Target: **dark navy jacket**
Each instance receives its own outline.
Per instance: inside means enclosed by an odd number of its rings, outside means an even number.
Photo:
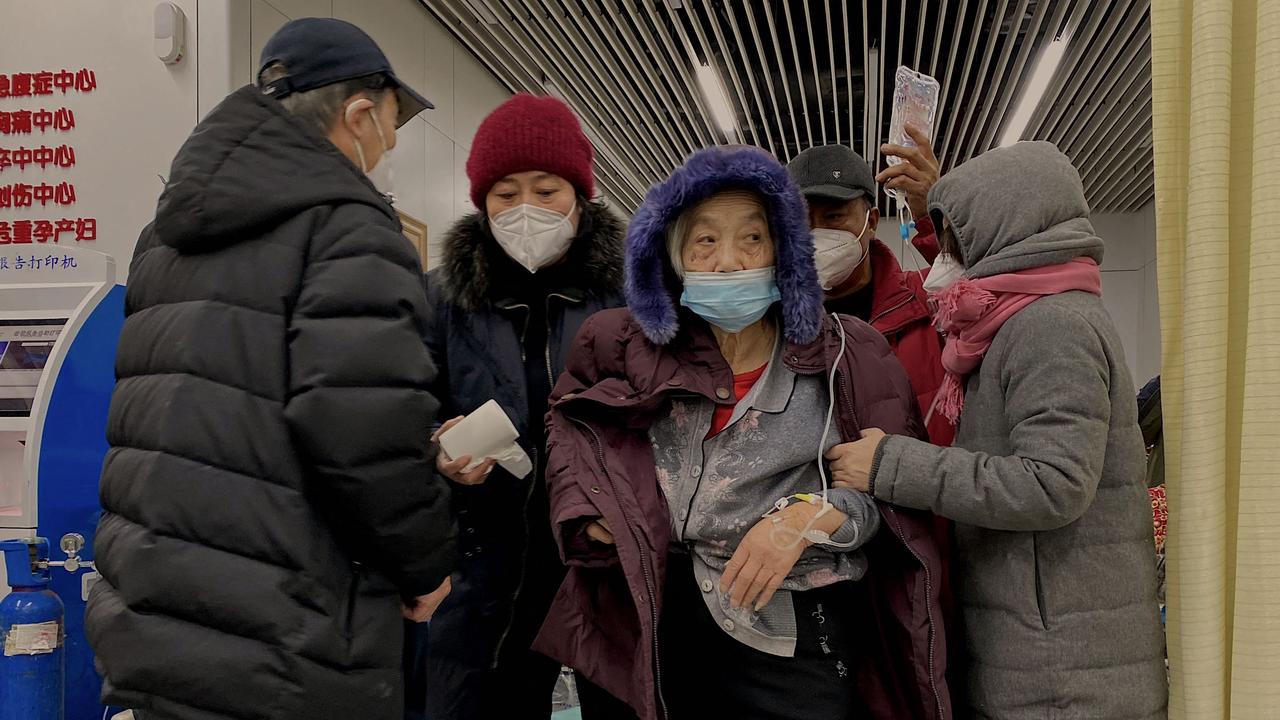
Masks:
[[[541,436],[544,417],[530,418],[526,355],[534,351],[524,343],[530,317],[545,318],[543,358],[548,366],[547,391],[563,371],[566,355],[582,323],[595,312],[622,305],[622,225],[606,208],[595,204],[585,204],[579,234],[555,277],[564,279],[539,296],[545,307],[529,308],[531,275],[508,259],[492,236],[482,215],[475,214],[461,220],[444,239],[444,263],[426,276],[430,312],[427,330],[428,347],[439,372],[434,389],[443,406],[438,416],[442,420],[472,412],[490,399],[496,399],[512,420],[537,470],[522,481],[497,468],[480,487],[455,487],[454,507],[459,526],[459,562],[453,578],[453,592],[432,620],[430,631],[429,709],[438,713],[466,712],[469,680],[496,663],[500,652],[528,649],[564,571],[553,548],[548,512],[529,503],[546,503],[542,479],[546,448],[530,446],[529,436]],[[536,545],[545,536],[545,549]]]

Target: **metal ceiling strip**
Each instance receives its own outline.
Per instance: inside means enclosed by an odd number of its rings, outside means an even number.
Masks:
[[[1105,83],[1088,90],[1093,101],[1089,112],[1078,117],[1068,125],[1061,144],[1065,147],[1073,147],[1080,142],[1085,131],[1098,128],[1109,114],[1121,103],[1132,99],[1129,88],[1150,76],[1151,46],[1149,32],[1141,43],[1131,42],[1125,54],[1113,68],[1104,74]],[[1123,87],[1118,87],[1122,79],[1126,82]]]
[[[481,34],[473,28],[474,13],[468,7],[463,14],[454,6],[438,2],[433,11],[443,18],[445,10],[457,20],[453,23],[445,23],[456,28],[456,35],[466,48],[489,68],[510,91],[520,90],[535,91],[540,90],[540,79],[533,76],[524,60],[511,53],[503,46],[509,60],[503,61],[500,53],[496,52],[489,41],[497,39],[491,34]],[[630,181],[630,174],[625,170],[626,166],[613,157],[607,144],[596,142],[596,146],[605,151],[604,158],[597,156],[596,173],[602,187],[619,202],[631,208],[638,206],[641,196],[636,193]]]
[[[816,44],[814,37],[810,8],[810,3],[806,1],[803,5],[806,30],[809,43],[810,56],[813,72],[813,80],[822,145],[827,144],[827,136],[823,93],[819,69],[819,64]],[[806,112],[809,110],[807,98],[802,94]],[[792,39],[794,44],[795,37],[794,26],[792,26]],[[813,145],[812,139],[809,146]],[[797,73],[801,72],[798,67]],[[803,80],[801,84],[803,91]],[[807,120],[806,124],[810,124]]]
[[[1130,191],[1111,203],[1116,211],[1132,212],[1131,208],[1135,202],[1146,197],[1148,193],[1152,192],[1154,187],[1154,166],[1147,168],[1143,174],[1133,182]]]
[[[854,101],[853,80],[852,47],[851,33],[848,20],[848,0],[841,0],[843,34],[845,42],[845,60],[847,95],[847,106],[849,134],[848,144],[852,149],[855,145],[856,131],[854,120]],[[865,97],[863,104],[865,108]]]
[[[515,13],[510,13],[505,0],[493,0],[503,4],[506,13],[493,13],[512,40],[520,40],[512,23],[520,23],[520,31],[527,39],[519,45],[526,51],[544,76],[548,76],[550,69],[562,67],[553,60],[535,35],[526,24],[516,17]],[[575,109],[584,122],[589,122],[619,147],[631,145],[641,161],[650,159],[635,138],[626,138],[626,132],[621,137],[605,118],[599,117],[594,102],[574,101]],[[568,98],[568,91],[580,95],[576,86],[565,87],[561,84],[557,86]],[[494,12],[491,0],[473,0],[483,4],[490,13]],[[529,90],[543,96],[546,92],[540,82],[538,87]],[[649,172],[655,172],[656,165],[650,165]]]
[[[543,36],[548,35],[536,15],[524,7],[524,20],[512,9],[507,0],[472,0],[481,3],[498,18],[499,22],[513,38],[519,38],[512,22],[519,24],[521,31],[528,40],[523,44],[526,50],[535,47],[543,59],[540,63],[537,56],[532,57],[535,63],[542,71],[544,77],[557,77],[554,73],[569,69],[580,78],[580,82],[575,82],[567,75],[558,76],[569,82],[557,82],[557,88],[571,101],[579,117],[595,126],[602,136],[606,135],[620,148],[630,145],[633,150],[628,155],[641,158],[651,173],[660,172],[661,163],[657,162],[643,142],[632,133],[619,133],[613,126],[608,116],[601,114],[600,109],[605,100],[595,90],[556,38]],[[560,57],[559,61],[552,57],[553,51],[545,45],[544,40],[551,41]],[[528,21],[538,22],[540,32],[534,32]],[[500,3],[504,12],[494,12],[494,2]],[[545,94],[546,90],[540,85],[533,93]],[[584,90],[589,91],[593,97],[587,98]]]
[[[959,95],[955,97],[961,101],[969,101],[969,115],[978,101],[968,95],[969,78],[973,73],[974,48],[982,34],[982,20],[987,16],[987,0],[983,0],[978,5],[978,14],[973,21],[973,44],[969,44],[970,50],[964,60],[964,68],[960,73]],[[946,133],[937,133],[942,139],[942,145],[951,159],[953,168],[967,159],[960,155],[959,142],[952,143],[960,113],[950,114]],[[988,36],[986,55],[991,56],[992,47],[995,46],[995,38]],[[1000,18],[998,13],[992,16],[993,27],[1000,28]],[[1008,0],[998,0],[1003,10]],[[983,85],[980,76],[974,86]],[[978,96],[978,86],[974,88],[974,96]]]
[[[787,40],[791,40],[791,66],[796,78],[796,86],[800,88],[800,102],[791,101],[791,83],[786,80],[792,74],[787,72],[787,63],[782,58],[782,45],[778,38],[778,32],[773,17],[773,2],[764,1],[764,17],[769,20],[769,34],[773,39],[773,45],[778,61],[778,69],[781,69],[782,87],[786,88],[787,106],[785,113],[781,108],[777,110],[779,115],[786,114],[791,118],[791,132],[797,146],[804,145],[800,140],[800,129],[796,127],[796,114],[804,119],[804,134],[809,137],[809,145],[813,147],[813,126],[809,119],[809,102],[805,100],[804,89],[804,73],[800,73],[800,50],[795,41],[796,26],[791,19],[791,3],[783,0],[782,9],[786,14]],[[751,32],[755,32],[755,22],[751,26]],[[778,120],[778,126],[782,126],[781,116]],[[787,147],[787,156],[790,156],[790,147]],[[748,19],[752,15],[748,9]],[[769,69],[768,65],[764,65],[765,70]],[[786,131],[781,135],[786,138]]]
[[[1122,211],[1128,213],[1135,213],[1139,212],[1146,206],[1154,201],[1155,190],[1154,181],[1154,174],[1153,172],[1152,182],[1145,190],[1145,192],[1141,193],[1134,198]]]
[[[937,41],[936,37],[941,35],[941,30],[945,25],[949,0],[942,0],[937,22],[937,29],[934,34],[935,38],[928,74],[936,78],[938,70],[938,56],[943,43]],[[921,0],[921,5],[926,7],[932,0]]]
[[[1037,6],[1028,31],[1024,36],[1013,68],[1008,75],[1009,81],[1004,92],[999,93],[1000,98],[998,108],[992,115],[994,122],[990,122],[976,151],[979,154],[993,147],[1007,123],[1010,104],[1024,85],[1027,77],[1023,71],[1027,69],[1027,62],[1038,42],[1048,9],[1051,4],[1050,0],[1037,0]],[[1049,28],[1060,27],[1070,3],[1063,0],[1057,4],[1058,9],[1050,23]]]
[[[870,51],[871,47],[870,32],[868,25],[867,0],[863,0],[862,7],[863,70],[863,140],[862,155],[865,159],[871,157],[872,146],[871,131],[873,113],[872,105],[877,99],[870,90],[871,84]]]
[[[1086,188],[1091,188],[1097,197],[1106,198],[1116,191],[1116,187],[1129,187],[1129,183],[1133,181],[1135,174],[1134,170],[1142,165],[1141,161],[1146,155],[1150,155],[1150,148],[1144,147],[1141,142],[1132,142],[1113,155],[1113,161],[1097,181],[1086,184]]]
[[[1108,15],[1114,0],[1079,0],[1068,27],[1074,29],[1062,61],[1050,81],[1021,137],[1031,139],[1047,138],[1046,121],[1059,105],[1069,104],[1074,97],[1065,89],[1067,84],[1083,78],[1092,66],[1083,61],[1093,46],[1099,29]],[[1093,8],[1087,27],[1080,29],[1080,23],[1083,19],[1085,11]],[[1054,29],[1055,34],[1062,29]]]
[[[760,58],[761,67],[765,70],[764,74],[772,109],[772,114],[779,127],[779,135],[783,143],[783,155],[774,155],[784,163],[789,156],[789,149],[786,143],[786,135],[781,116],[783,111],[778,104],[771,72],[768,71],[768,67],[761,38],[749,0],[744,0],[744,7],[758,57]],[[798,143],[799,139],[797,135],[795,139]],[[792,119],[794,124],[794,115]]]
[[[694,112],[690,107],[685,93],[681,92],[674,78],[683,78],[687,90],[689,86],[687,73],[674,71],[670,64],[668,55],[663,53],[657,46],[651,33],[630,11],[626,10],[627,25],[619,25],[624,29],[635,28],[636,34],[643,38],[645,47],[660,66],[658,76],[665,83],[683,111],[685,122],[691,124],[699,141],[703,145],[713,144],[713,137],[708,131],[706,125],[708,119],[703,111],[700,94],[695,92],[695,102],[699,108],[699,114],[695,116]],[[619,14],[622,4],[621,0],[616,0],[617,11],[614,0],[603,0],[604,5],[616,22],[622,23]]]
[[[1144,5],[1149,8],[1149,0],[1144,0],[1136,6],[1142,12],[1134,12],[1135,6],[1131,3],[1122,18],[1127,18],[1122,28],[1114,15],[1102,29],[1100,35],[1092,41],[1088,54],[1083,64],[1083,70],[1075,73],[1067,90],[1057,98],[1053,108],[1041,128],[1041,137],[1059,137],[1069,127],[1079,121],[1079,116],[1087,106],[1102,76],[1108,73],[1127,42],[1132,39],[1145,15]]]
[[[575,24],[589,48],[612,79],[611,85],[627,104],[627,116],[636,127],[643,125],[647,132],[652,133],[652,140],[662,140],[666,163],[678,163],[681,150],[693,144],[685,134],[683,147],[678,133],[684,128],[661,122],[659,114],[651,112],[652,95],[648,93],[643,83],[637,82],[634,76],[623,72],[611,47],[597,29],[594,19],[584,14]],[[573,11],[563,0],[558,0],[565,13],[551,13],[566,38],[570,37],[571,29],[566,25],[565,16],[575,18]],[[552,0],[542,0],[544,7]],[[637,95],[644,95],[643,102]]]
[[[953,41],[950,48],[948,61],[945,66],[945,75],[941,83],[941,94],[937,112],[938,120],[935,134],[934,151],[940,162],[940,167],[946,165],[948,159],[946,149],[937,139],[942,128],[942,124],[946,118],[956,112],[948,103],[956,61],[956,57],[959,46],[963,44],[962,40],[964,19],[967,13],[969,0],[962,0],[955,21],[956,27]]]
[[[672,66],[677,70],[676,74],[682,80],[685,90],[699,109],[698,122],[691,120],[699,130],[704,130],[708,145],[716,143],[718,130],[728,138],[728,134],[720,130],[714,121],[708,103],[692,74],[696,71],[693,65],[697,58],[688,58],[689,66],[679,60],[684,54],[676,50],[674,40],[654,8],[654,3],[641,3],[645,9],[649,20],[668,54],[664,59],[669,59]],[[688,48],[687,37],[678,22],[675,22],[682,40]],[[713,72],[719,72],[712,63]],[[725,86],[721,82],[721,90]]]
[[[921,56],[924,40],[924,32],[928,17],[929,2],[923,1],[918,4],[919,11],[915,20],[917,31],[914,60],[911,67],[919,72],[921,68]],[[905,21],[905,6],[904,8],[904,23]]]
[[[607,3],[591,1],[584,3],[589,15],[602,34],[609,27],[617,36],[617,41],[611,46],[621,62],[628,62],[619,48],[626,48],[631,59],[629,63],[632,75],[638,78],[643,77],[646,82],[635,81],[644,95],[649,106],[648,111],[655,116],[665,115],[670,118],[670,125],[675,127],[689,148],[698,147],[700,142],[690,131],[687,125],[681,122],[663,96],[665,92],[663,82],[656,76],[650,63],[647,63],[638,48],[640,44],[627,23],[621,22],[618,16]],[[607,20],[597,12],[602,7],[611,14]]]
[[[992,109],[997,97],[1010,95],[1018,85],[1005,75],[1010,57],[1020,35],[1029,0],[1019,0],[1009,24],[1009,30],[1003,41],[999,58],[992,75],[992,81],[986,84],[986,97],[981,110],[972,126],[968,127],[962,134],[967,134],[969,138],[962,153],[963,157],[972,158],[983,150],[977,145],[985,129],[995,124]],[[985,79],[986,75],[985,71],[979,76]]]
[[[773,43],[773,57],[777,59],[782,81],[782,93],[787,101],[786,111],[779,109],[774,112],[774,117],[777,121],[780,137],[787,138],[787,128],[782,122],[782,114],[791,119],[791,136],[795,137],[796,143],[800,143],[800,128],[796,126],[796,103],[791,98],[791,82],[787,79],[791,74],[786,72],[787,66],[786,61],[782,59],[782,43],[778,38],[777,20],[773,16],[773,3],[764,3],[764,18],[769,27],[769,38]],[[759,61],[765,73],[772,78],[773,74],[764,58],[763,51]],[[804,103],[804,81],[800,81],[800,102]],[[750,3],[746,3],[746,11],[751,18]],[[791,50],[795,54],[795,41],[792,41]],[[786,142],[783,140],[783,150],[786,150]],[[755,32],[754,22],[750,32]]]
[[[748,71],[747,75],[765,132],[770,152],[776,157],[780,157],[773,136],[770,120],[772,114],[765,106],[756,79],[756,73]],[[725,2],[725,9],[744,65],[749,69],[747,49],[731,2]],[[713,25],[717,28],[716,32],[719,33],[718,25]]]
[[[1087,142],[1083,143],[1077,152],[1080,157],[1089,158],[1087,163],[1090,167],[1107,159],[1107,155],[1102,148],[1104,141],[1111,141],[1128,127],[1138,115],[1150,116],[1152,103],[1151,88],[1151,79],[1147,78],[1139,91],[1131,93],[1131,102],[1114,112],[1108,113],[1109,118],[1105,125],[1099,124],[1090,132]]]
[[[761,146],[760,137],[744,92],[737,66],[732,55],[728,50],[713,7],[705,6],[709,22],[713,29],[713,34],[715,41],[715,49],[723,60],[737,96],[747,128],[751,135],[752,145]],[[691,22],[695,30],[696,35],[705,49],[711,46],[703,29],[699,14],[695,12],[690,12]]]
[[[833,123],[835,136],[834,140],[837,144],[841,143],[841,106],[839,100],[836,61],[836,53],[833,36],[833,30],[830,0],[823,1],[827,34],[827,43],[828,55],[831,77],[831,81],[833,112]]]
[[[1132,151],[1134,147],[1139,146],[1151,132],[1150,116],[1145,116],[1139,111],[1131,110],[1132,114],[1124,129],[1113,137],[1112,147],[1105,152],[1101,153],[1102,157],[1112,160],[1112,162],[1099,162],[1095,160],[1089,163],[1090,167],[1082,173],[1082,178],[1087,185],[1106,183],[1119,169],[1114,161],[1116,157]]]
[[[721,87],[725,89],[725,100],[729,105],[736,127],[738,114],[737,109],[732,106],[733,100],[728,94],[725,79],[726,74],[732,76],[736,74],[731,66],[726,64],[723,70],[719,67],[699,33],[698,38],[701,45],[701,49],[706,58],[706,63],[720,80]],[[689,61],[692,66],[699,62],[692,42],[681,19],[681,15],[671,3],[665,2],[661,4],[666,10],[672,25],[676,30],[680,43],[690,51]],[[721,130],[730,142],[745,142],[742,129],[738,127],[736,137],[730,138],[726,131]],[[690,18],[692,23],[696,26],[698,21],[692,16],[692,10],[685,5],[684,11]],[[706,120],[710,124],[715,124],[715,129],[719,129],[708,107]],[[704,107],[708,101],[704,96],[703,101]],[[701,96],[700,89],[697,96]]]
[[[600,116],[602,123],[613,127],[617,118],[625,115],[630,121],[631,128],[622,128],[621,132],[631,146],[645,150],[650,166],[660,169],[666,164],[660,156],[653,152],[654,143],[644,142],[641,130],[643,125],[635,115],[625,111],[618,96],[631,94],[627,92],[610,91],[602,82],[599,72],[600,62],[594,62],[587,56],[580,36],[576,44],[565,33],[554,33],[548,22],[539,15],[550,17],[560,15],[547,7],[544,0],[543,7],[546,12],[538,12],[536,8],[524,6],[530,17],[538,24],[540,32],[552,42],[566,62],[562,65],[557,65],[557,69],[567,66],[574,68],[579,78],[579,83],[567,77],[569,88],[581,95],[583,89],[589,90],[593,97],[589,101],[594,105],[593,109],[599,116],[603,111],[609,114]],[[566,92],[566,88],[557,83],[561,93]],[[580,63],[573,59],[574,53],[580,58]]]
[[[870,161],[873,172],[880,168],[881,156],[880,150],[883,138],[883,117],[886,101],[886,88],[890,88],[887,96],[892,97],[893,82],[885,83],[885,54],[888,48],[886,27],[887,21],[887,6],[888,0],[882,0],[881,7],[879,41],[877,57],[878,61],[875,71],[876,75],[875,110],[874,116],[875,120],[871,134],[872,150],[874,154],[874,160],[869,155],[864,158]],[[877,192],[880,184],[877,183]]]

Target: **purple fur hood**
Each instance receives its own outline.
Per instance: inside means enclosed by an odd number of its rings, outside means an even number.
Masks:
[[[680,330],[680,282],[671,266],[666,247],[667,229],[683,211],[724,190],[746,190],[755,192],[763,199],[775,247],[775,276],[781,296],[781,314],[786,340],[804,346],[817,339],[823,316],[823,296],[813,258],[814,246],[809,228],[805,200],[783,166],[768,152],[751,146],[718,146],[697,151],[667,179],[653,186],[629,226],[626,239],[626,298],[632,315],[650,341],[662,346],[674,339]]]

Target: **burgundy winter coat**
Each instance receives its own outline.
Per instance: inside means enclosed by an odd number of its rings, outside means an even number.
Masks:
[[[669,509],[657,482],[654,456],[647,430],[674,396],[699,395],[721,404],[734,404],[732,374],[705,322],[681,309],[678,335],[664,346],[649,341],[628,309],[599,312],[584,324],[553,395],[548,421],[548,480],[553,520],[564,559],[570,568],[534,648],[572,667],[637,710],[642,720],[663,719],[656,627],[660,620],[670,528]],[[945,580],[931,515],[882,504],[883,529],[866,548],[871,569],[857,585],[859,601],[842,611],[864,620],[866,644],[856,673],[862,697],[877,719],[925,718],[943,720],[952,716],[945,676],[946,640],[939,604]],[[916,399],[906,375],[881,334],[860,320],[842,317],[848,346],[837,364],[841,339],[832,316],[823,316],[821,333],[808,345],[788,342],[783,356],[789,368],[800,374],[826,373],[836,365],[836,422],[844,442],[858,438],[863,427],[878,427],[892,434],[923,436]],[[609,547],[586,539],[585,526],[598,518],[608,523],[618,544]]]

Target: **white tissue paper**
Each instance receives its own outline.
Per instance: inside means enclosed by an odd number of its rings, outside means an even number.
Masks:
[[[519,434],[507,415],[495,400],[490,400],[439,437],[440,446],[450,458],[469,456],[474,460],[464,471],[470,471],[487,459],[494,459],[505,470],[517,478],[525,478],[533,469],[533,464],[527,453],[516,443]]]

